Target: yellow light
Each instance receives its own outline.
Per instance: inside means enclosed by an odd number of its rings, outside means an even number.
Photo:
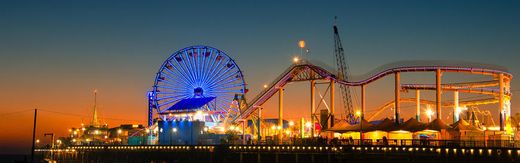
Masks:
[[[271,129],[274,130],[276,129],[276,126],[272,125],[274,126],[271,126]]]
[[[70,132],[72,132],[72,129],[67,130]]]
[[[38,139],[36,139],[36,143],[39,143],[41,141]]]
[[[361,111],[357,110],[355,114],[356,114],[356,116],[360,117],[361,115]]]
[[[300,40],[298,43],[299,47],[301,48],[305,48],[305,41],[304,40]]]
[[[177,132],[177,128],[173,128],[172,130],[173,132]]]
[[[265,84],[264,83],[263,87],[266,88],[269,86]]]
[[[426,111],[426,115],[431,116],[433,115],[433,111],[431,109],[427,109]]]
[[[293,57],[293,62],[295,63],[299,62],[300,59],[296,56],[297,57]]]
[[[121,128],[120,130],[119,128],[117,131],[118,134],[121,134],[122,132]]]
[[[289,124],[289,126],[294,126],[295,122],[294,124],[294,121],[290,121]]]
[[[277,126],[277,129],[280,130],[282,129],[282,126]]]

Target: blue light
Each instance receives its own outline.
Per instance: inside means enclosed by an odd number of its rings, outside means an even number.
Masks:
[[[153,96],[148,96],[151,101],[149,106],[154,106],[158,113],[173,109],[178,109],[182,107],[188,108],[197,107],[201,107],[200,104],[207,105],[210,110],[216,110],[226,112],[228,111],[227,107],[231,104],[235,94],[243,94],[246,85],[239,67],[227,54],[217,49],[206,46],[192,46],[180,50],[174,53],[164,62],[156,76],[153,89]],[[206,98],[213,97],[212,102],[186,100],[193,98]],[[223,117],[226,115],[218,115]]]

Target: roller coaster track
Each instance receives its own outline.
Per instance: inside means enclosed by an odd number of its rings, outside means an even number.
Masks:
[[[365,79],[356,81],[351,81],[341,80],[336,77],[336,73],[334,73],[321,67],[307,61],[303,61],[299,63],[293,64],[277,77],[273,82],[269,84],[267,88],[260,92],[256,97],[249,101],[247,108],[234,120],[242,120],[247,118],[257,109],[275,94],[281,88],[288,83],[300,81],[319,80],[333,80],[338,84],[349,86],[359,86],[368,84],[388,75],[398,72],[433,72],[440,70],[443,72],[461,72],[475,74],[496,76],[503,73],[505,77],[511,79],[512,75],[504,69],[487,66],[483,64],[475,64],[468,66],[464,66],[454,63],[434,63],[434,61],[428,62],[422,62],[418,61],[412,62],[414,64],[407,65],[402,62],[394,63],[396,66],[385,68],[379,71]]]
[[[465,101],[461,101],[460,100],[459,105],[464,106],[470,106],[481,105],[497,103],[499,99],[491,98],[486,98],[488,99],[471,100]],[[367,120],[368,121],[374,120],[378,115],[388,108],[393,107],[395,103],[394,104],[394,100],[392,100],[388,102],[379,107],[378,108],[375,113],[370,116]],[[435,101],[420,99],[420,104],[433,105],[437,104],[436,103]],[[403,102],[414,103],[416,102],[416,98],[401,98],[400,102],[403,103]],[[442,107],[453,107],[453,102],[448,102],[446,103],[442,103]]]

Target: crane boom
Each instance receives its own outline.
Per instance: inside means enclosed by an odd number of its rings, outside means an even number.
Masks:
[[[349,80],[348,78],[349,74],[349,70],[348,66],[345,61],[345,56],[338,30],[337,26],[335,25],[333,26],[334,34],[334,54],[335,54],[338,77],[339,79],[347,81]],[[346,120],[350,123],[354,123],[355,119],[352,100],[349,86],[343,85],[339,85],[342,98],[342,100],[346,115]]]

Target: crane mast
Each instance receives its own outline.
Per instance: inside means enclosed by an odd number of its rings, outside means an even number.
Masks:
[[[338,29],[336,25],[333,26],[334,34],[334,52],[336,60],[337,71],[338,71],[337,77],[341,80],[349,80],[348,76],[349,70],[348,66],[345,62],[345,58],[344,51],[339,34]],[[342,97],[342,102],[343,102],[346,115],[346,120],[350,123],[354,123],[355,119],[351,95],[349,86],[343,85],[338,85],[340,86],[340,90]]]

